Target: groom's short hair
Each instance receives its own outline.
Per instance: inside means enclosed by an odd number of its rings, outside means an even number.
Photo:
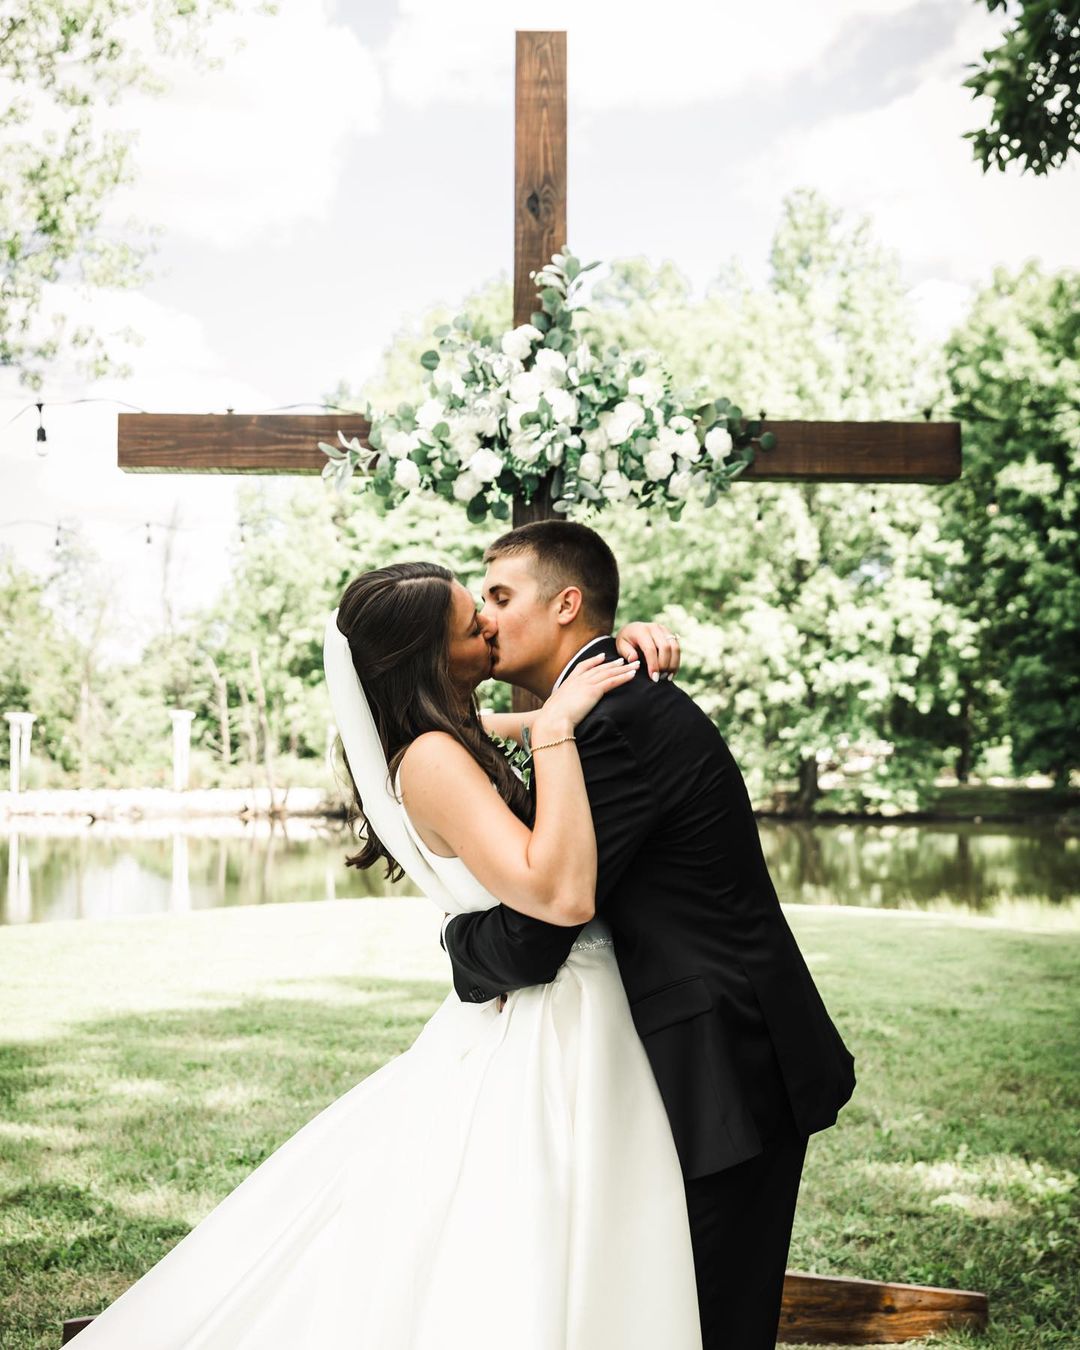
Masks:
[[[530,556],[533,562],[532,569],[537,579],[541,602],[547,602],[567,586],[576,586],[582,593],[584,618],[593,627],[606,633],[612,630],[619,597],[619,575],[617,562],[610,548],[600,535],[586,526],[570,521],[548,520],[523,525],[499,537],[484,551],[483,562],[488,564],[499,558],[514,556]]]

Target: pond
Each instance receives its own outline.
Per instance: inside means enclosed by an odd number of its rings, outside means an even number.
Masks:
[[[343,864],[353,842],[337,823],[294,819],[283,826],[235,820],[131,825],[25,820],[0,826],[0,919],[7,924],[150,914],[287,901],[417,894],[407,881],[393,886],[383,880],[381,867],[364,874]],[[763,820],[759,824],[764,851],[781,901],[817,905],[849,905],[1048,918],[1053,922],[1080,926],[1080,838],[1055,833],[1051,828],[1009,824],[793,823]]]

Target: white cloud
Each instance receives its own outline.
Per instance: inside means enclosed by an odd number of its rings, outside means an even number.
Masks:
[[[184,61],[155,58],[154,70],[168,82],[169,91],[162,97],[130,96],[99,112],[100,122],[119,129],[140,128],[134,156],[139,181],[117,194],[110,218],[117,221],[130,214],[224,248],[237,248],[264,234],[285,230],[301,221],[322,221],[333,203],[348,146],[355,137],[376,133],[380,127],[381,81],[374,60],[352,30],[333,15],[326,0],[282,0],[275,16],[222,16],[210,30],[208,44],[215,53],[230,52],[241,39],[244,47],[226,58],[222,70],[200,72]]]
[[[443,0],[399,0],[399,18],[381,54],[390,95],[418,109],[443,101],[507,108],[512,95],[516,28],[567,30],[568,95],[576,109],[597,110],[630,106],[681,106],[772,86],[813,65],[852,21],[880,19],[908,8],[912,0],[774,0],[767,8],[732,4],[702,5],[700,0],[667,0],[660,10],[654,0]]]
[[[774,201],[797,185],[812,184],[843,209],[871,215],[878,238],[900,251],[907,274],[956,283],[985,282],[995,264],[1017,265],[1036,255],[1050,268],[1077,262],[1075,223],[1080,213],[1080,165],[1073,163],[1042,178],[993,170],[984,175],[961,133],[979,125],[986,114],[962,86],[966,66],[1001,35],[1001,19],[974,9],[960,26],[951,48],[936,53],[925,65],[916,88],[882,106],[787,131],[739,175],[741,196]]]

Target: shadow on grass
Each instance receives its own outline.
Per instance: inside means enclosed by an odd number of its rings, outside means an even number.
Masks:
[[[822,990],[856,1057],[859,1086],[836,1127],[812,1137],[789,1261],[792,1269],[985,1290],[991,1297],[991,1331],[981,1340],[958,1332],[936,1343],[1030,1350],[1070,1346],[1079,1268],[1074,1138],[1075,1077],[1067,1028],[1077,985],[1060,977],[1076,963],[1059,945],[1026,944],[1010,957],[998,939],[937,935],[932,956],[899,970],[892,945],[875,955],[864,931],[849,939],[831,932]],[[0,1270],[0,1341],[6,1350],[55,1347],[62,1319],[98,1312],[160,1258],[274,1149],[333,1100],[409,1045],[447,992],[443,984],[338,977],[278,982],[267,994],[234,1003],[92,1019],[53,1039],[0,1046]]]
[[[276,996],[249,998],[240,1003],[99,1018],[80,1023],[59,1038],[0,1045],[0,1344],[7,1350],[58,1346],[63,1319],[97,1313],[157,1261],[280,1144],[333,1100],[408,1047],[446,994],[444,984],[343,979],[312,981],[319,1001],[305,995],[303,980],[274,985]]]

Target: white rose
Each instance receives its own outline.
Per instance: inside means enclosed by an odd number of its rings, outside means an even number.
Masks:
[[[539,396],[535,399],[523,402],[511,402],[507,411],[507,423],[512,434],[516,434],[522,430],[521,419],[525,413],[537,411],[539,404]]]
[[[466,472],[472,473],[483,483],[494,481],[501,472],[504,466],[503,458],[493,450],[481,448],[472,457],[466,466]]]
[[[470,421],[471,429],[481,435],[492,437],[498,435],[499,415],[499,409],[490,403],[484,402],[478,402],[475,406]]]
[[[386,440],[385,447],[387,455],[393,459],[401,459],[407,456],[412,449],[416,448],[419,442],[414,433],[410,433],[398,430],[392,433]]]
[[[530,354],[534,341],[542,340],[543,334],[533,324],[523,324],[512,330],[503,334],[500,344],[502,353],[513,360],[523,360]]]
[[[524,465],[530,465],[536,462],[544,448],[544,443],[536,433],[536,427],[526,428],[520,435],[511,438],[509,448],[512,455]]]
[[[564,389],[557,387],[545,389],[543,396],[557,421],[571,425],[578,419],[578,400],[573,394]]]
[[[609,442],[607,434],[602,425],[582,433],[583,442],[586,450],[600,455],[609,449]]]
[[[567,359],[561,352],[547,348],[541,348],[536,355],[533,370],[538,374],[545,389],[565,385],[567,376]]]
[[[419,466],[411,460],[406,458],[401,458],[396,461],[394,468],[394,482],[407,490],[414,490],[420,487],[421,477]]]
[[[674,430],[679,431],[693,430],[693,423],[691,419],[683,415],[677,415],[669,419],[668,425]]]
[[[631,483],[617,468],[604,473],[600,483],[601,489],[610,500],[617,501],[623,500],[631,493]]]
[[[493,355],[490,359],[489,364],[493,375],[500,384],[506,381],[521,371],[521,361],[503,355]]]
[[[539,375],[534,371],[522,371],[515,375],[510,383],[509,392],[511,400],[515,402],[535,404],[543,391],[542,385]]]
[[[621,456],[618,450],[606,450],[602,457],[605,470],[619,469]]]
[[[705,448],[714,461],[720,461],[733,449],[733,441],[731,435],[725,427],[718,426],[711,429],[707,434],[705,440]]]
[[[693,476],[689,471],[683,470],[672,475],[667,487],[668,494],[675,498],[684,498],[689,495],[693,482]]]
[[[466,503],[470,501],[479,493],[483,486],[482,480],[467,468],[463,473],[458,476],[453,485],[453,494],[455,499],[460,502]]]
[[[437,399],[429,399],[419,406],[416,413],[417,426],[429,431],[437,424],[446,419],[446,409],[443,403]]]
[[[674,457],[668,452],[658,446],[649,451],[644,458],[644,466],[647,476],[651,479],[657,481],[667,478],[672,472],[674,468]]]
[[[692,463],[700,458],[702,448],[693,429],[686,429],[678,432],[679,440],[679,446],[676,453],[683,459]],[[688,419],[678,419],[684,421]]]
[[[623,444],[645,423],[645,410],[640,404],[631,400],[624,400],[609,412],[601,414],[599,419],[607,434],[609,441],[612,445]]]
[[[578,472],[578,477],[588,482],[598,482],[602,476],[603,468],[600,456],[590,452],[585,452],[581,457]]]
[[[466,428],[462,427],[452,433],[450,440],[450,447],[458,459],[463,462],[469,460],[477,451],[480,447],[479,439],[475,433]]]
[[[674,456],[680,453],[681,442],[680,433],[666,425],[658,429],[656,440],[657,446],[669,455]]]

